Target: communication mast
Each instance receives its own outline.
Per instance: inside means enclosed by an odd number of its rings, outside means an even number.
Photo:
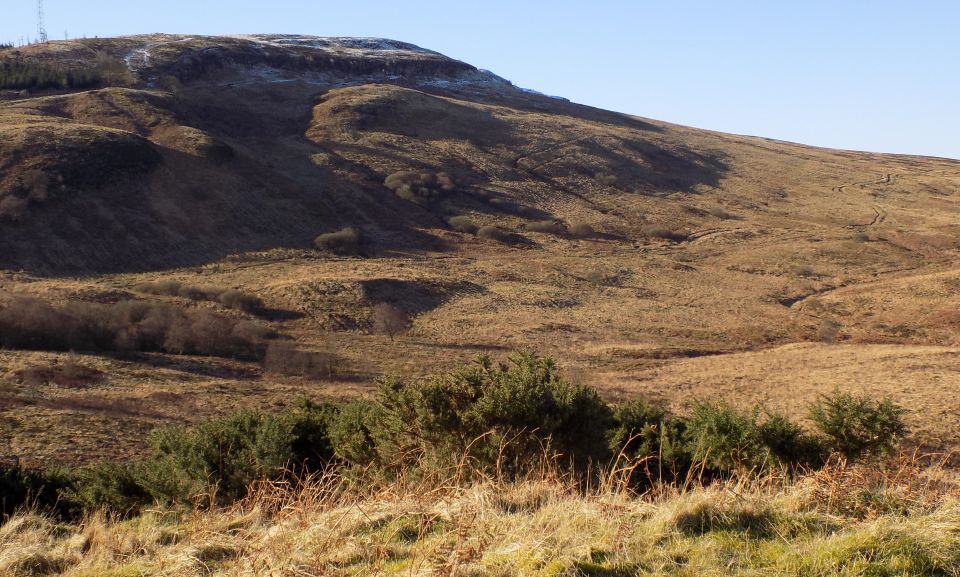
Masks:
[[[38,18],[38,39],[40,43],[48,43],[48,37],[45,26],[44,17],[44,0],[38,0],[38,12],[37,10]]]

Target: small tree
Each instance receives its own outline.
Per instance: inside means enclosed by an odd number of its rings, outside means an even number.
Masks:
[[[402,333],[409,329],[411,322],[410,318],[407,312],[397,307],[387,303],[379,303],[373,307],[373,332],[377,334],[387,334],[392,341],[394,336]]]

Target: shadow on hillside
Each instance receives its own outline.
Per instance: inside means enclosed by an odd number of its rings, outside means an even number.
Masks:
[[[412,314],[418,314],[434,310],[450,300],[464,294],[481,294],[487,291],[484,287],[467,281],[408,280],[385,278],[360,281],[362,292],[365,300],[370,303],[389,303]]]
[[[286,158],[283,165],[273,165],[264,156],[241,155],[225,164],[215,164],[175,150],[157,146],[165,160],[148,174],[135,179],[116,179],[105,185],[52,198],[36,206],[21,221],[0,220],[0,268],[25,271],[40,276],[57,277],[160,270],[175,267],[198,266],[236,254],[282,248],[310,248],[316,235],[349,226],[359,229],[371,255],[388,250],[447,250],[446,243],[421,229],[441,223],[438,217],[380,187],[365,186],[310,162],[309,156]]]
[[[133,355],[126,355],[122,358],[129,362],[133,362],[139,365],[171,370],[211,378],[239,380],[252,380],[260,377],[260,371],[252,367],[241,366],[225,361],[220,361],[212,358],[198,359],[180,356],[166,356],[158,354],[135,354]]]

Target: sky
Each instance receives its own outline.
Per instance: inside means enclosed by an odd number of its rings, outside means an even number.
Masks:
[[[378,1],[371,0],[311,1],[273,0],[168,0],[145,2],[110,0],[46,0],[46,24],[50,38],[108,36],[156,32],[199,34],[277,33],[385,37],[411,42],[491,71],[521,86],[598,107],[701,128],[780,139],[827,147],[960,158],[960,32],[960,1],[764,0],[681,0],[507,1],[461,2],[430,0]],[[36,36],[36,0],[0,0],[0,43]]]

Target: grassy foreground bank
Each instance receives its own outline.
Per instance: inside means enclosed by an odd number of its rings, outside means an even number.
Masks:
[[[459,482],[456,474],[408,483],[403,478],[374,487],[334,472],[297,485],[264,483],[230,508],[199,511],[153,509],[125,522],[94,515],[75,525],[60,525],[38,514],[20,513],[0,527],[0,574],[7,575],[388,575],[588,575],[611,576],[640,575],[825,575],[939,576],[960,575],[960,494],[954,484],[933,480],[932,471],[902,457],[883,466],[827,466],[816,473],[791,480],[773,477],[681,487],[655,487],[643,496],[623,490],[616,472],[587,492],[548,469],[524,480]]]

